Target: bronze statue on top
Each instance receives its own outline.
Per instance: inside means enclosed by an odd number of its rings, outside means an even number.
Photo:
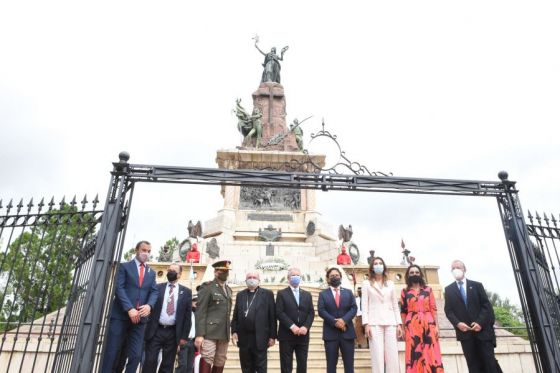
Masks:
[[[255,47],[261,54],[265,56],[265,59],[263,63],[263,68],[264,68],[261,80],[261,82],[273,82],[280,83],[280,72],[281,66],[279,61],[283,61],[283,57],[284,53],[288,50],[288,46],[283,47],[279,57],[276,53],[276,49],[274,46],[269,53],[265,53],[257,46],[259,38],[257,34],[253,39],[255,40]]]

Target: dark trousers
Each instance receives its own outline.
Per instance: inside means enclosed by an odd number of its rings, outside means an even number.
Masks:
[[[354,373],[354,339],[345,339],[341,338],[337,340],[328,341],[324,341],[325,345],[325,349],[327,364],[327,373],[336,373],[336,368],[338,361],[339,350],[341,352],[344,366],[344,373]]]
[[[496,361],[494,353],[494,345],[492,340],[484,341],[473,338],[467,340],[461,341],[461,344],[468,367],[470,373],[497,373]]]
[[[178,353],[178,365],[174,373],[193,373],[194,369],[194,361],[195,351],[194,340],[190,339],[185,345],[181,347]]]
[[[293,365],[293,355],[295,351],[297,366],[297,373],[307,373],[307,359],[309,346],[308,341],[303,342],[299,341],[280,341],[279,345],[281,373],[292,373]]]
[[[159,351],[162,350],[162,359],[158,373],[173,373],[176,351],[177,353],[177,344],[176,340],[175,327],[168,327],[158,326],[154,335],[150,340],[146,341],[145,358],[144,364],[142,370],[143,373],[156,373]]]
[[[245,347],[239,347],[239,354],[241,366],[242,373],[267,373],[267,350],[259,350],[255,348]]]
[[[125,373],[135,373],[140,362],[142,353],[143,342],[146,324],[134,324],[129,320],[110,319],[106,337],[108,341],[104,355],[102,364],[101,373],[112,373],[114,368],[117,366],[120,355],[121,349],[125,342],[127,346],[127,357],[128,361],[126,367]]]

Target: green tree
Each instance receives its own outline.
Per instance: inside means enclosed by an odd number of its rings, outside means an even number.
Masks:
[[[511,303],[508,298],[503,299],[496,293],[487,290],[488,297],[492,305],[497,323],[502,327],[507,328],[521,328],[519,329],[508,329],[511,333],[522,336],[527,336],[526,326],[522,310],[517,306]]]
[[[36,225],[22,233],[10,243],[5,252],[0,254],[0,278],[2,278],[2,287],[0,291],[0,328],[9,329],[20,323],[26,323],[57,310],[66,305],[70,294],[73,276],[82,244],[93,238],[96,221],[91,214],[79,212],[75,206],[65,205],[59,210],[52,210],[37,217]]]

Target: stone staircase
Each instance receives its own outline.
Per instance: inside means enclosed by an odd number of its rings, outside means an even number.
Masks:
[[[316,315],[312,326],[310,330],[310,341],[307,366],[307,372],[312,373],[322,373],[326,372],[326,362],[322,334],[323,320],[318,316],[316,308],[319,294],[321,290],[315,287],[308,287],[302,286],[302,289],[309,291],[312,295],[313,303],[315,306]],[[370,354],[368,349],[355,349],[355,373],[367,373],[371,372]],[[228,351],[228,357],[225,367],[224,372],[233,373],[237,373],[241,371],[238,352],[238,348],[230,344]],[[280,373],[280,362],[278,341],[276,344],[268,350],[268,372],[273,373]],[[272,290],[276,296],[277,291],[286,287],[288,285],[274,285],[264,284],[263,287]],[[342,359],[339,357],[339,367],[338,371],[343,371]],[[242,287],[233,288],[234,292],[245,289]],[[294,372],[297,365],[294,357]]]

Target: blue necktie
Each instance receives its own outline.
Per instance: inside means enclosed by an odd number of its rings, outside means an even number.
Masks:
[[[467,303],[467,298],[465,289],[463,285],[464,284],[463,281],[459,281],[458,284],[459,284],[459,288],[461,296],[466,307]]]
[[[299,306],[299,290],[297,289],[295,289],[293,290],[297,305]]]

